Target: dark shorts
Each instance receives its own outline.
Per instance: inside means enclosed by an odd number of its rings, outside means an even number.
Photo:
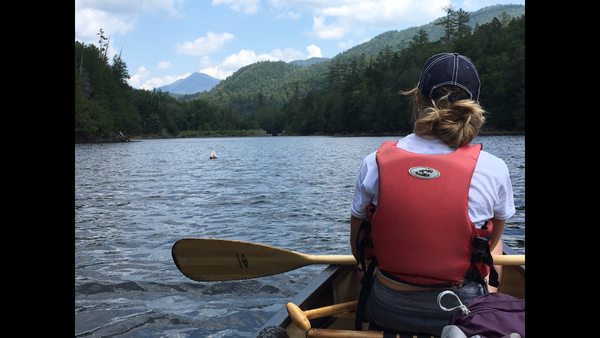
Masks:
[[[381,328],[386,328],[399,331],[407,331],[413,333],[422,333],[436,335],[440,335],[444,326],[448,325],[449,318],[452,313],[441,310],[437,303],[437,295],[444,290],[426,291],[395,291],[382,284],[375,277],[366,306],[365,315],[365,320]],[[452,291],[461,298],[464,305],[471,299],[484,293],[481,285],[474,282]],[[457,301],[451,297],[445,297],[442,303],[445,307],[450,308],[458,305]]]

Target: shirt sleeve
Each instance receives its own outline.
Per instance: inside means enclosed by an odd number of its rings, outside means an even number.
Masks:
[[[376,191],[377,187],[378,171],[376,166],[375,153],[372,153],[364,159],[356,178],[354,195],[350,210],[352,216],[363,219],[367,219],[367,207],[371,204],[376,204],[375,198],[377,193]]]
[[[502,168],[503,174],[500,176],[498,184],[498,201],[494,207],[494,218],[501,220],[506,220],[513,216],[516,212],[514,202],[514,198],[512,185],[508,168],[502,160]]]

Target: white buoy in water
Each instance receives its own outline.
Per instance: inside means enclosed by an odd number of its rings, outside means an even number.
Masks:
[[[217,156],[215,151],[213,150],[212,150],[210,155],[209,158],[212,159],[217,159]]]

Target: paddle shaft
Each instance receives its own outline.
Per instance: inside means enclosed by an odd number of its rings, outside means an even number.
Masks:
[[[331,264],[348,265],[357,264],[356,259],[351,255],[305,255],[315,262],[311,264]],[[494,265],[525,265],[525,255],[493,255]]]

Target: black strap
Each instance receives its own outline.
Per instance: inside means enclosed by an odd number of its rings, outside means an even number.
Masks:
[[[357,250],[358,260],[361,265],[362,271],[366,271],[366,248],[372,248],[372,241],[370,236],[371,224],[368,220],[363,220],[360,226],[356,240],[356,246]],[[365,233],[362,237],[361,234],[364,232]]]
[[[361,288],[356,309],[355,316],[355,329],[360,331],[362,328],[362,324],[367,301],[370,294],[374,278],[374,270],[377,265],[377,259],[373,257],[367,270],[362,269],[364,273],[361,279]],[[364,261],[360,264],[364,266]]]
[[[492,254],[491,254],[489,246],[488,246],[486,250],[483,258],[483,262],[490,266],[489,285],[490,285],[497,288],[499,285],[498,273],[494,267],[493,258]]]
[[[500,287],[499,286],[498,274],[494,266],[493,257],[490,251],[489,239],[482,237],[474,237],[472,244],[474,248],[474,251],[471,258],[471,263],[474,264],[480,263],[482,262],[490,267],[490,272],[489,285],[496,287]],[[480,275],[477,271],[469,271],[467,278],[467,280],[471,280],[486,283],[482,279]],[[487,290],[487,286],[484,286],[484,290]]]
[[[368,297],[370,293],[371,287],[373,280],[374,269],[377,264],[374,256],[371,261],[368,268],[366,266],[366,252],[367,248],[372,248],[372,241],[370,236],[371,224],[369,220],[365,219],[360,226],[356,240],[356,244],[358,260],[361,265],[363,273],[361,280],[361,288],[355,315],[355,330],[362,330],[362,325],[366,303]]]

